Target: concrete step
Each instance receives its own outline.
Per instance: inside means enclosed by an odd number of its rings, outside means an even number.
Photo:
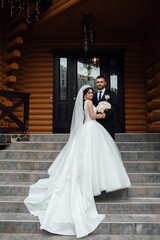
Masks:
[[[66,143],[67,142],[13,142],[5,149],[10,150],[55,150],[59,151],[63,148]],[[120,151],[160,151],[160,143],[158,142],[120,142],[116,142],[117,145]]]
[[[42,159],[55,159],[59,152],[60,151],[54,150],[10,150],[6,149],[0,151],[0,159],[26,159],[24,160],[31,159],[39,160]],[[160,159],[160,151],[120,151],[122,156],[123,160],[134,161],[155,161],[159,161]]]
[[[32,160],[10,160],[6,159],[8,160],[0,160],[0,169],[7,170],[46,170],[46,172],[53,162],[53,160],[36,160],[38,161]],[[160,172],[160,161],[123,161],[124,165],[128,173],[139,172],[143,173],[148,172]]]
[[[96,200],[96,206],[99,213],[106,214],[156,214],[160,214],[160,203],[159,198],[131,198],[127,200],[100,200]],[[28,211],[24,204],[24,196],[17,196],[13,197],[9,196],[7,200],[7,196],[0,196],[0,212],[3,213],[28,213]]]
[[[0,181],[4,181],[8,182],[15,181],[31,182],[35,182],[39,180],[40,179],[49,177],[46,171],[40,171],[22,170],[0,170]],[[128,174],[130,179],[132,183],[160,183],[160,173],[150,172],[146,173],[130,173]]]
[[[1,234],[1,240],[19,240],[17,239],[24,240],[76,240],[78,239],[74,236],[64,236],[56,235],[45,232],[44,232],[40,234],[29,234],[31,233],[23,234],[12,234],[14,233],[8,234]],[[104,235],[100,234],[98,235],[90,235],[86,237],[83,238],[83,240],[159,240],[159,236],[154,235],[150,236],[144,235]]]
[[[160,184],[158,183],[154,183],[150,184],[140,183],[142,184],[133,183],[131,187],[127,189],[119,190],[114,192],[108,193],[103,192],[101,196],[99,197],[95,197],[97,200],[98,202],[100,198],[102,200],[111,199],[126,199],[132,197],[145,198],[149,197],[150,198],[156,198],[160,197]],[[13,196],[11,197],[18,196],[22,197],[28,195],[30,185],[34,184],[34,182],[23,182],[23,180],[19,182],[0,182],[0,196],[7,197]]]
[[[95,235],[99,234],[104,235],[104,234],[115,235],[159,235],[160,233],[160,216],[159,214],[153,215],[155,214],[147,214],[143,215],[129,214],[121,215],[123,214],[106,214],[105,218],[95,230],[92,234]],[[24,213],[1,213],[0,216],[0,233],[36,233],[45,232],[41,230],[40,229],[40,225],[38,219],[30,214]]]
[[[118,142],[160,142],[160,133],[116,133],[115,136],[115,141]]]
[[[26,140],[34,142],[56,142],[60,141],[61,142],[65,142],[68,140],[69,136],[69,134],[25,134],[27,135],[21,134],[0,134],[0,142],[4,142],[4,140],[9,142],[20,141],[24,141]],[[160,133],[117,133],[116,132],[115,137],[116,142],[160,142]]]

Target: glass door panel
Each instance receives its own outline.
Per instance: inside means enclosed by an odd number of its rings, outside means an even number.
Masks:
[[[77,92],[83,85],[88,84],[95,90],[96,90],[96,77],[100,75],[100,59],[95,57],[93,58],[79,58],[77,61]]]

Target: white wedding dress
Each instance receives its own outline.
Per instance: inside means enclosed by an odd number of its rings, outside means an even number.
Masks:
[[[109,134],[96,120],[92,120],[89,114],[87,100],[84,107],[85,121],[74,136],[67,143],[48,170],[49,178],[40,180],[31,186],[29,194],[24,202],[31,214],[39,217],[41,228],[52,233],[66,235],[76,235],[78,238],[86,236],[91,232],[95,230],[99,223],[104,219],[105,215],[97,213],[96,207],[93,196],[100,195],[103,190],[109,192],[129,187],[130,185],[130,181],[123,165],[120,153],[115,143]]]

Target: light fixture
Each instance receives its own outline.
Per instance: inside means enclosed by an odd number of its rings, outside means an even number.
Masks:
[[[83,46],[85,54],[87,55],[89,48],[90,44],[93,44],[94,43],[94,39],[95,33],[93,30],[88,30],[88,28],[90,25],[89,21],[92,17],[92,13],[88,12],[85,12],[83,15],[84,20],[81,24],[81,26],[83,30],[84,39],[83,40]]]
[[[26,19],[27,23],[30,23],[30,20],[31,14],[34,14],[37,21],[38,21],[38,16],[40,13],[40,8],[47,8],[52,4],[52,0],[7,0],[0,0],[1,1],[1,5],[2,9],[6,4],[7,9],[9,6],[10,12],[10,16],[13,17],[14,17],[14,13],[16,15],[18,11],[19,16],[20,15],[24,12],[28,13],[27,14],[27,18]]]

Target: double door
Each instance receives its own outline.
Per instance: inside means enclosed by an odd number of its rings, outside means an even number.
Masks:
[[[85,84],[90,84],[96,92],[96,76],[102,75],[106,78],[107,84],[107,89],[111,90],[116,92],[118,103],[116,114],[117,120],[117,125],[116,132],[124,132],[125,123],[124,116],[124,95],[123,72],[123,50],[109,51],[105,50],[93,51],[90,50],[87,56],[84,55],[82,51],[75,50],[65,51],[59,51],[55,50],[57,51],[53,51],[53,67],[54,65],[53,73],[53,133],[69,133],[70,129],[73,108],[76,97],[78,90]]]

